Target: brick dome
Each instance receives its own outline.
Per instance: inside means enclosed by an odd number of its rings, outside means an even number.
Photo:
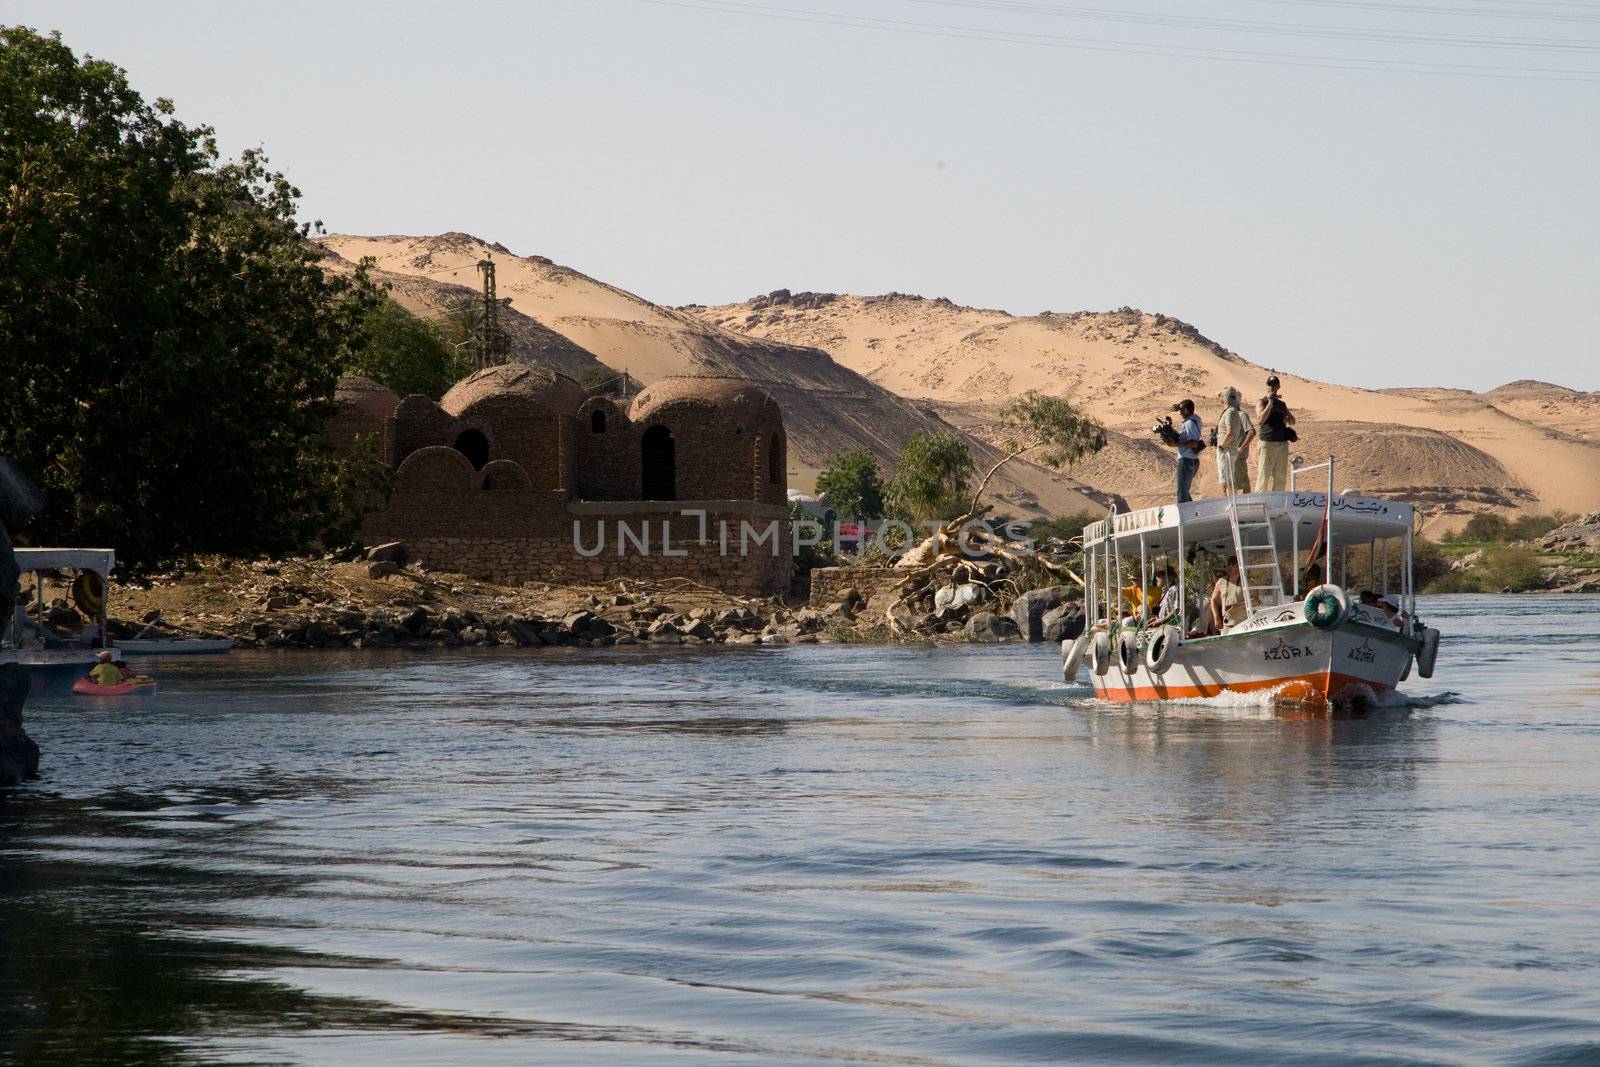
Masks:
[[[471,407],[484,401],[505,398],[528,399],[554,413],[573,414],[584,401],[586,394],[576,381],[561,373],[531,365],[511,364],[486,368],[474,373],[452,387],[440,401],[440,407],[448,414],[459,417]]]
[[[352,375],[339,377],[333,399],[336,404],[353,408],[372,421],[380,423],[392,414],[401,402],[396,394],[369,378]]]
[[[762,427],[771,422],[781,423],[781,414],[777,404],[763,389],[746,379],[728,376],[681,376],[661,379],[646,388],[633,399],[628,410],[629,419],[639,424],[672,409],[683,407],[710,407],[731,415],[737,424],[747,430]]]

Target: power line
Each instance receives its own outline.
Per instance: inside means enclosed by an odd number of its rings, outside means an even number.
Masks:
[[[875,30],[938,38],[1022,44],[1107,53],[1210,60],[1333,70],[1423,74],[1503,79],[1595,83],[1600,82],[1600,72],[1570,69],[1313,55],[1111,40],[929,23],[910,20],[850,15],[804,9],[762,7],[733,0],[641,0],[646,3],[723,14],[735,14],[781,21]]]
[[[1480,35],[1448,35],[1416,31],[1369,29],[1272,22],[1260,20],[1178,16],[1146,12],[1129,12],[1095,8],[1069,7],[1003,0],[907,0],[922,5],[960,9],[1034,15],[1189,30],[1213,30],[1301,38],[1364,41],[1446,47],[1492,48],[1508,50],[1583,53],[1600,52],[1600,42]]]

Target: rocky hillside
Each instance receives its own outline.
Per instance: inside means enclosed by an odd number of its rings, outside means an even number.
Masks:
[[[808,344],[750,336],[726,330],[692,313],[665,308],[539,256],[521,257],[462,233],[432,237],[330,235],[319,240],[331,252],[330,269],[347,269],[365,256],[374,259],[379,279],[392,283],[392,295],[413,313],[437,316],[452,297],[471,292],[478,283],[477,261],[490,256],[496,263],[497,295],[510,301],[506,317],[514,358],[546,364],[571,373],[603,362],[647,384],[663,376],[690,374],[734,375],[758,383],[782,405],[791,443],[791,486],[810,487],[820,466],[832,455],[848,449],[869,447],[886,466],[914,432],[950,428],[936,413],[899,396]],[[1063,513],[1097,506],[1102,497],[1084,496],[1076,482],[1029,464],[1013,464],[1010,477],[997,480],[997,496],[1013,510],[1028,514]],[[996,455],[989,445],[973,438],[977,460]]]
[[[778,291],[731,305],[683,309],[722,329],[816,347],[903,397],[935,405],[944,418],[982,434],[1002,401],[1030,388],[1073,397],[1120,434],[1107,454],[1072,471],[1094,489],[1117,492],[1135,503],[1154,503],[1170,492],[1170,454],[1152,446],[1151,424],[1176,398],[1195,398],[1208,425],[1215,421],[1220,390],[1232,384],[1252,399],[1262,394],[1267,367],[1250,362],[1177,319],[1131,309],[1022,316],[903,294],[862,296]],[[1331,452],[1340,460],[1342,487],[1404,494],[1421,504],[1430,527],[1459,525],[1467,512],[1486,509],[1516,512],[1585,511],[1600,505],[1600,440],[1594,436],[1600,396],[1533,382],[1516,382],[1484,394],[1448,389],[1374,390],[1338,385],[1282,373],[1285,397],[1300,416],[1301,453],[1314,462]],[[1200,492],[1217,492],[1215,466],[1203,462]]]

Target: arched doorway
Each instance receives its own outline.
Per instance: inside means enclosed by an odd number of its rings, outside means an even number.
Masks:
[[[655,425],[646,430],[641,440],[642,497],[647,500],[676,500],[675,467],[675,443],[670,430],[666,426]]]
[[[476,429],[468,429],[461,432],[457,437],[454,444],[455,449],[468,459],[476,471],[489,462],[489,443],[484,433]]]
[[[597,434],[603,434],[606,429],[606,412],[602,409],[596,409],[592,412],[590,421],[591,425],[591,432]]]

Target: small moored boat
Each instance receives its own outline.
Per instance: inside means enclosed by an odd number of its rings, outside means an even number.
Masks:
[[[101,685],[86,677],[78,679],[72,686],[73,693],[78,695],[111,697],[128,695],[134,693],[147,693],[155,691],[156,683],[153,678],[139,676],[116,685]]]
[[[1413,508],[1408,504],[1333,491],[1333,460],[1293,472],[1290,492],[1242,494],[1113,514],[1084,529],[1086,604],[1091,623],[1079,639],[1063,643],[1064,676],[1071,682],[1084,664],[1098,697],[1115,702],[1164,700],[1269,691],[1280,702],[1347,706],[1377,700],[1394,690],[1414,666],[1423,678],[1432,674],[1440,634],[1417,619],[1412,567]],[[1243,616],[1220,628],[1194,611],[1190,592],[1208,593],[1205,561],[1219,562],[1230,555],[1238,559]],[[1178,617],[1158,624],[1147,591],[1160,558],[1172,561],[1181,591]],[[1382,595],[1377,604],[1362,604],[1344,590],[1353,557]],[[1307,547],[1331,579],[1304,590],[1300,555]],[[1326,488],[1309,492],[1295,487],[1299,476],[1327,467]]]

